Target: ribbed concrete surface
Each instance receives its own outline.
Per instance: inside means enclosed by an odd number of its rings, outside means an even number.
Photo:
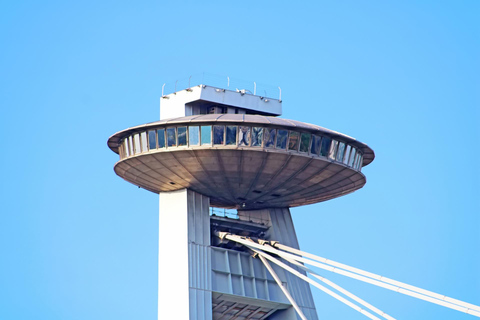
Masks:
[[[344,165],[323,158],[306,156],[296,153],[255,150],[251,148],[211,148],[182,149],[143,154],[119,161],[114,168],[116,173],[129,182],[156,193],[188,188],[211,198],[211,206],[251,209],[278,207],[292,207],[324,201],[350,193],[363,187],[367,183],[364,175]]]

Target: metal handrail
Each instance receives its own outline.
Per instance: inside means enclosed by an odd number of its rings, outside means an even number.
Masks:
[[[255,82],[241,80],[232,78],[228,76],[222,76],[205,73],[202,74],[192,75],[185,79],[178,79],[170,83],[164,83],[162,86],[162,97],[168,94],[175,93],[179,91],[191,88],[198,85],[206,85],[223,89],[229,90],[232,84],[242,91],[249,92],[253,92],[253,96],[257,94],[257,89],[265,94],[262,98],[276,99],[276,95],[281,103],[281,88],[268,85],[260,85]]]

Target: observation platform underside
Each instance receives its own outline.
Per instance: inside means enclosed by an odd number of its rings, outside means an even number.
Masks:
[[[373,161],[374,153],[368,146],[351,137],[317,126],[296,121],[265,116],[241,114],[207,114],[168,119],[123,130],[110,137],[108,144],[111,149],[120,155],[120,160],[115,166],[115,171],[119,176],[136,185],[156,193],[172,191],[187,188],[210,197],[212,206],[228,208],[249,209],[292,207],[324,201],[350,193],[363,187],[367,181],[360,169]]]
[[[257,209],[271,207],[292,207],[324,201],[350,193],[363,187],[366,182],[365,176],[360,172],[340,163],[321,158],[317,158],[290,153],[237,148],[233,149],[211,149],[186,149],[142,154],[121,160],[115,166],[115,172],[129,182],[156,193],[172,191],[187,188],[210,197],[211,205],[219,207]]]

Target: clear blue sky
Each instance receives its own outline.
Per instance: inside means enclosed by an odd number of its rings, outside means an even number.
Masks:
[[[91,319],[156,319],[157,279],[158,196],[127,183],[115,175],[112,168],[118,157],[106,147],[108,136],[130,126],[158,120],[161,84],[204,71],[283,87],[283,117],[313,123],[353,136],[373,147],[377,159],[363,171],[369,180],[362,190],[342,198],[292,210],[301,247],[310,252],[476,304],[480,304],[480,79],[480,1],[325,1],[289,2],[267,1],[218,2],[196,1],[183,2],[59,1],[3,1],[0,12],[0,132],[2,137],[0,235],[0,319]],[[342,279],[324,274],[398,319],[474,319],[475,317],[348,279]],[[367,319],[315,289],[315,301],[320,319]]]

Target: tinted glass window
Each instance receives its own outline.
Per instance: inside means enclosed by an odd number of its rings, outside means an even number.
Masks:
[[[239,127],[239,146],[248,146],[250,143],[250,127]]]
[[[165,129],[158,129],[157,132],[158,140],[158,144],[159,148],[164,148],[165,146]]]
[[[187,127],[179,127],[177,128],[178,140],[178,146],[186,146],[187,144]]]
[[[331,139],[327,137],[322,137],[321,144],[320,152],[320,156],[328,157],[326,156],[328,156],[331,144]]]
[[[224,144],[224,140],[225,128],[224,126],[214,126],[213,129],[214,140],[214,144]]]
[[[290,131],[288,147],[289,151],[290,150],[298,151],[299,141],[299,133],[294,131]]]
[[[133,141],[133,137],[131,136],[129,136],[128,141],[130,153],[130,155],[133,155],[134,153]]]
[[[156,133],[153,129],[153,131],[149,131],[148,134],[149,145],[149,149],[156,149]]]
[[[118,147],[118,151],[119,153],[120,159],[123,159],[125,157],[124,154],[124,145],[123,143]]]
[[[190,127],[189,128],[189,145],[198,145],[199,143],[199,127],[197,126],[192,126]]]
[[[358,152],[355,160],[354,168],[358,170],[360,170],[362,163],[362,155],[359,153]]]
[[[169,147],[176,146],[176,128],[167,128],[167,146]]]
[[[352,167],[354,162],[356,149],[352,147],[351,150],[351,151],[348,163],[349,166]]]
[[[124,147],[127,158],[128,157],[130,156],[130,152],[128,143],[128,139],[125,139],[124,142]]]
[[[318,155],[320,150],[321,137],[319,136],[313,135],[312,138],[312,142],[310,152],[311,154],[315,154]]]
[[[253,127],[252,130],[252,146],[262,146],[263,134],[263,128],[259,127]]]
[[[146,152],[147,150],[147,134],[146,132],[142,132],[140,135],[141,139],[141,148],[142,152]]]
[[[211,126],[201,126],[201,144],[203,145],[207,144],[211,144]]]
[[[337,154],[336,156],[336,160],[340,162],[343,161],[344,154],[345,150],[345,143],[341,142],[339,142]]]
[[[344,157],[343,162],[345,164],[347,164],[349,160],[351,150],[351,146],[349,145],[347,145],[346,148]]]
[[[332,143],[331,143],[328,155],[329,158],[333,160],[335,159],[335,154],[337,149],[338,141],[334,140],[332,140]]]
[[[300,140],[300,152],[304,152],[307,153],[309,149],[310,144],[311,134],[305,133],[301,133]]]
[[[278,130],[276,145],[276,148],[281,149],[286,149],[287,142],[288,132],[287,130]]]
[[[275,137],[276,129],[273,129],[265,128],[264,133],[264,147],[269,148],[273,148],[275,145]]]
[[[226,144],[229,145],[236,145],[236,144],[237,126],[227,126],[226,129]]]
[[[134,150],[135,154],[137,154],[141,152],[140,139],[140,135],[138,134],[134,134]]]

